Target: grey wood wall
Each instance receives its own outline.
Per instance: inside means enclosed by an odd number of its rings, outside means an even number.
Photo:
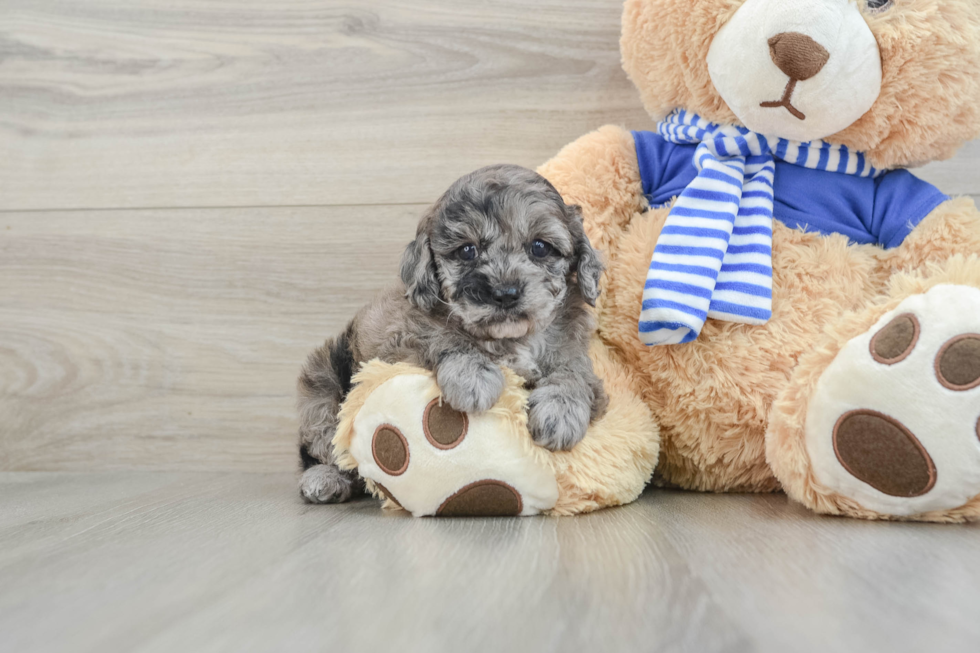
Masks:
[[[294,379],[306,352],[340,327],[366,297],[393,278],[398,257],[422,209],[457,176],[484,164],[507,161],[535,167],[572,139],[607,122],[648,129],[651,124],[618,63],[619,0],[0,0],[0,470],[210,469],[275,470],[294,466]],[[970,144],[956,160],[930,166],[921,173],[949,193],[980,195],[980,144]]]

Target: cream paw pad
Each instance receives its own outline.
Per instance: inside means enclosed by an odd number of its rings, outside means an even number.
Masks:
[[[374,493],[388,499],[387,507],[401,507],[416,516],[532,516],[553,508],[558,500],[558,484],[546,452],[533,444],[525,425],[523,406],[527,395],[519,378],[507,370],[507,389],[495,408],[472,416],[454,410],[442,401],[439,388],[430,373],[407,366],[371,362],[358,377],[357,384],[345,404],[334,445],[342,468],[356,467]]]
[[[923,294],[911,296],[882,318],[872,329],[847,344],[819,380],[807,420],[807,447],[816,479],[826,487],[858,502],[862,507],[881,514],[905,517],[961,507],[980,493],[980,288],[939,284]]]

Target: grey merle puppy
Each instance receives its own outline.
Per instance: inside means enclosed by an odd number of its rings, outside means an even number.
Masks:
[[[505,387],[501,366],[507,366],[526,379],[529,393],[529,428],[536,443],[553,450],[570,449],[583,438],[591,421],[605,412],[607,401],[602,382],[594,373],[587,349],[595,321],[585,305],[595,306],[603,267],[585,234],[579,207],[566,205],[554,187],[540,175],[518,166],[501,165],[481,169],[458,180],[421,219],[415,241],[406,248],[401,265],[401,284],[390,289],[359,311],[346,330],[311,354],[299,379],[300,451],[304,471],[300,482],[302,496],[311,503],[341,503],[364,490],[357,473],[340,471],[334,463],[332,444],[339,408],[351,386],[351,378],[361,363],[377,358],[391,363],[408,362],[433,371],[444,398],[455,410],[478,413],[493,407]]]

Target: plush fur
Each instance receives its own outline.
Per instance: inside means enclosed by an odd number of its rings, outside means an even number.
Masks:
[[[568,201],[582,206],[589,240],[606,255],[607,272],[597,310],[600,336],[624,367],[614,373],[625,374],[660,423],[662,445],[657,477],[660,484],[708,491],[772,491],[782,488],[815,511],[865,518],[889,518],[819,484],[803,444],[808,402],[818,379],[846,342],[864,333],[900,301],[942,282],[980,288],[980,213],[969,199],[954,199],[938,207],[898,249],[851,245],[843,235],[825,236],[793,230],[775,222],[773,253],[774,281],[773,318],[761,327],[708,320],[699,340],[682,346],[644,347],[636,337],[643,282],[668,209],[646,211],[632,135],[613,125],[578,139],[540,169]],[[870,111],[847,129],[825,139],[867,152],[877,167],[893,168],[950,157],[962,143],[980,134],[980,4],[974,0],[897,0],[886,11],[874,12],[858,3],[879,45],[882,62],[882,93]],[[625,5],[621,46],[625,69],[636,85],[653,122],[675,108],[685,108],[715,122],[740,124],[713,86],[705,59],[713,38],[747,0],[628,0]],[[980,499],[962,506],[912,517],[924,521],[958,521],[980,517]]]

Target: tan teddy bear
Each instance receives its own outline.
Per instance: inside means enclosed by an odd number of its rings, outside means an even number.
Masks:
[[[764,492],[781,489],[816,512],[876,519],[962,521],[980,516],[980,215],[970,199],[950,199],[902,168],[951,156],[962,143],[980,134],[980,3],[975,0],[627,0],[623,17],[622,52],[625,66],[652,118],[647,132],[605,127],[572,143],[541,169],[568,201],[582,206],[590,240],[608,259],[592,358],[611,398],[610,412],[573,451],[552,454],[530,444],[520,380],[512,376],[501,403],[484,415],[446,415],[429,372],[370,362],[345,405],[335,444],[347,468],[357,466],[374,490],[417,515],[576,513],[633,500],[656,468],[655,483],[695,490]]]
[[[571,144],[541,169],[568,201],[582,205],[590,240],[607,255],[608,267],[599,312],[600,338],[622,358],[660,424],[662,448],[657,477],[660,484],[707,491],[771,491],[781,488],[814,511],[866,518],[960,521],[980,516],[980,214],[970,199],[949,199],[900,168],[950,157],[962,143],[980,134],[980,2],[973,0],[627,0],[621,42],[624,65],[652,118],[648,133],[607,126]]]

